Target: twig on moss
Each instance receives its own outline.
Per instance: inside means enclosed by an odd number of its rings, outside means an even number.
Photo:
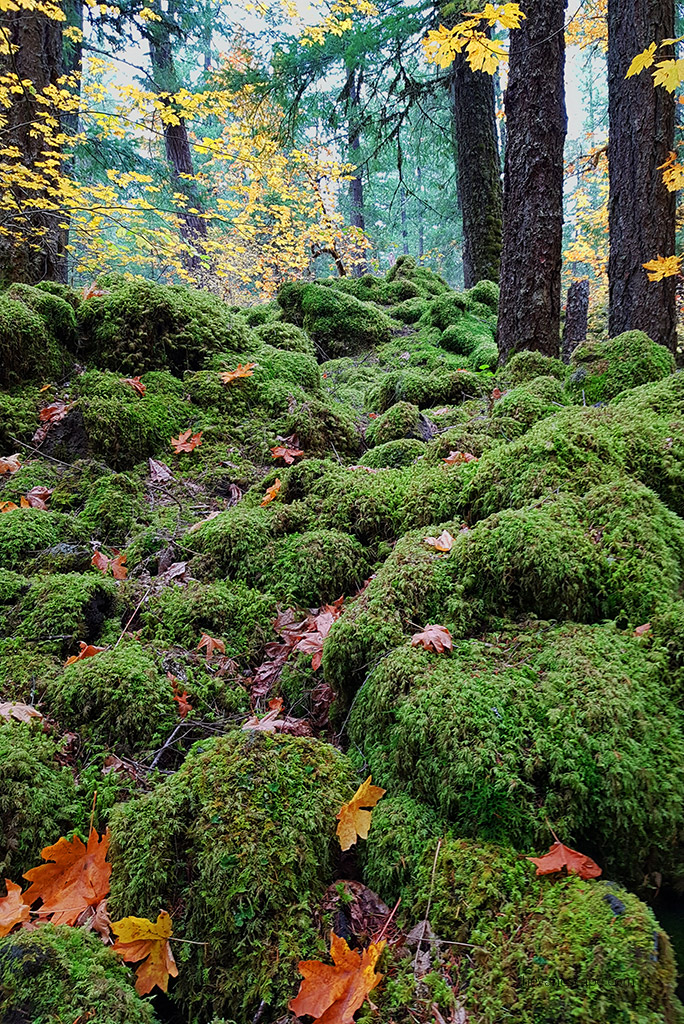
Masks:
[[[429,915],[434,888],[436,871],[442,841],[440,837],[437,843],[433,864],[430,885],[428,900],[425,915],[422,924],[422,933],[418,939],[414,963],[414,977],[417,973],[418,963],[418,958],[420,951],[422,942],[425,937],[425,933],[429,920]]]
[[[136,607],[128,620],[115,645],[114,644],[114,649],[116,649],[126,633],[129,627],[152,588],[151,583],[138,603]]]
[[[69,468],[71,464],[46,454],[39,449],[25,442],[20,441],[11,435],[8,434],[9,439],[15,444],[21,447],[27,448],[31,451],[45,459],[55,463]]]

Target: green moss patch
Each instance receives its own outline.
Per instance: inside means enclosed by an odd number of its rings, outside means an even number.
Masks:
[[[609,341],[586,341],[573,352],[568,389],[577,399],[592,404],[609,400],[625,390],[667,377],[675,368],[673,356],[665,347],[654,342],[641,331],[628,331]]]

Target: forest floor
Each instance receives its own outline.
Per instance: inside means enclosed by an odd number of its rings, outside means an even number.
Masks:
[[[285,285],[275,302],[240,310],[193,290],[111,278],[85,296],[60,286],[15,286],[0,296],[0,855],[8,896],[0,901],[0,1019],[7,1024],[202,1024],[286,1024],[302,978],[300,960],[329,965],[332,934],[349,943],[335,948],[338,969],[318,967],[293,1009],[327,1024],[462,1024],[684,1021],[669,930],[680,945],[684,874],[684,378],[669,353],[636,331],[609,340],[598,323],[569,364],[524,351],[499,370],[494,339],[498,290],[487,281],[462,294],[405,258],[385,277]],[[125,941],[127,916],[159,924],[117,957],[112,940]],[[567,866],[531,863],[560,841]],[[352,799],[367,777],[384,790]]]

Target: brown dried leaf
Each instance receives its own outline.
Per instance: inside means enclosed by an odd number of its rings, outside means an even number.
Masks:
[[[18,453],[13,455],[0,458],[0,474],[11,474],[16,472],[21,468],[21,464]]]
[[[455,539],[448,530],[444,530],[439,537],[435,537],[429,536],[424,538],[424,543],[435,548],[436,551],[441,552],[449,552],[453,546]]]
[[[5,702],[0,704],[0,719],[7,721],[14,719],[21,722],[28,723],[33,719],[37,718],[43,721],[44,717],[34,706],[19,702]]]
[[[428,650],[432,650],[438,653],[445,653],[445,651],[452,649],[452,638],[447,628],[439,625],[432,624],[426,626],[424,630],[413,635],[411,640],[412,646],[421,646]]]

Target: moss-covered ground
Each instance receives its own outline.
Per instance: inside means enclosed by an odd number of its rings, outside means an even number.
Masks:
[[[495,339],[498,289],[488,281],[460,294],[429,270],[401,258],[387,276],[291,283],[270,303],[238,310],[205,293],[119,278],[101,281],[103,294],[86,299],[70,289],[15,287],[0,295],[0,458],[18,456],[0,476],[0,860],[3,877],[16,883],[58,837],[112,830],[110,916],[172,914],[179,972],[165,996],[137,997],[133,973],[85,929],[46,925],[0,938],[0,1019],[17,1024],[152,1024],[285,1024],[300,959],[326,958],[332,928],[362,947],[374,933],[360,908],[371,899],[398,905],[380,967],[384,981],[355,1019],[364,1024],[424,1024],[441,1020],[488,1024],[672,1024],[683,1021],[671,944],[655,916],[667,893],[684,887],[684,384],[668,353],[638,332],[582,345],[569,364],[523,352],[499,369]],[[375,811],[368,841],[343,856],[335,839],[336,812],[369,774],[388,792]],[[602,880],[539,876],[526,856],[543,854],[556,836],[601,864]],[[431,624],[448,628],[453,646],[445,654],[412,645],[412,637]],[[242,727],[275,701],[280,724],[271,732]],[[32,705],[40,715],[18,722],[8,702]],[[425,542],[448,531],[449,551]],[[414,928],[430,921],[418,946]]]

